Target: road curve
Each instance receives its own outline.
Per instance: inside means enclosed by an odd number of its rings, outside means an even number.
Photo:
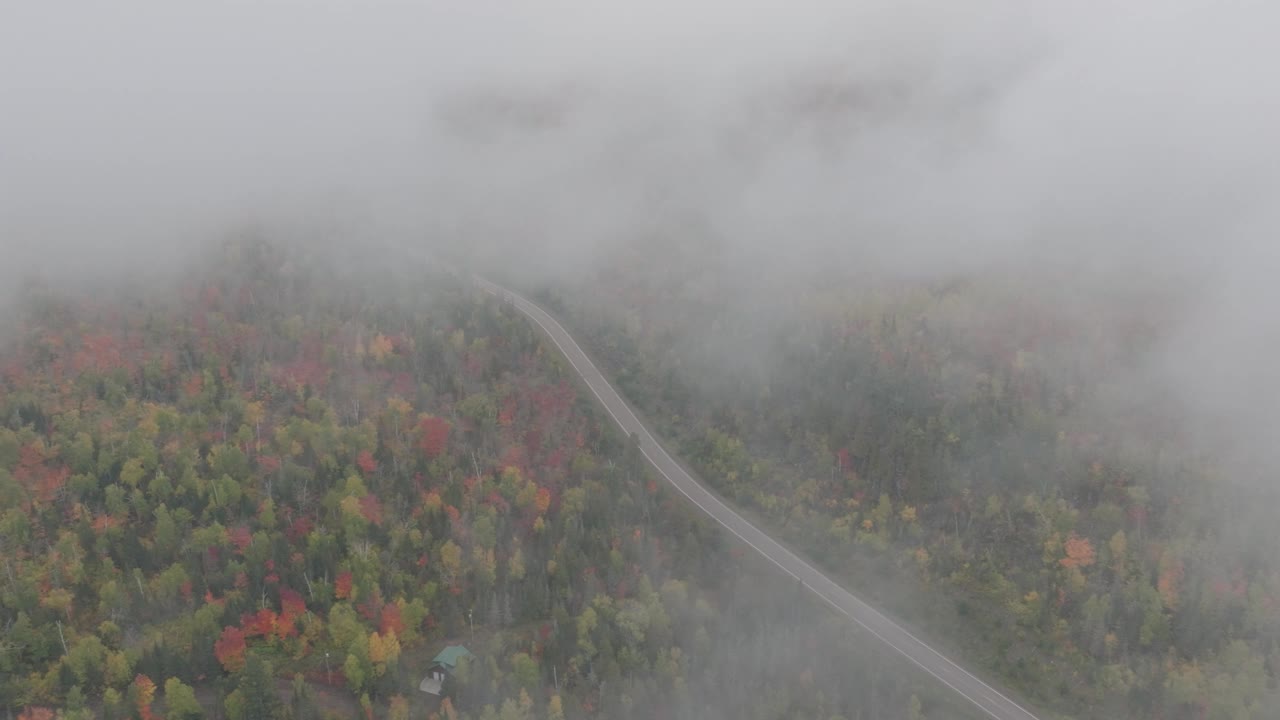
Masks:
[[[996,720],[1040,720],[1035,715],[975,676],[848,591],[767,535],[717,498],[686,472],[662,447],[560,323],[537,305],[521,296],[478,276],[473,276],[474,281],[485,291],[508,301],[529,318],[552,340],[614,420],[625,433],[638,435],[640,451],[658,472],[700,509],[831,606],[981,710]]]

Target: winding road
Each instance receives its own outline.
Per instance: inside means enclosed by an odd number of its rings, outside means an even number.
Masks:
[[[707,490],[677,463],[658,442],[560,323],[537,305],[521,296],[480,277],[473,276],[474,281],[485,291],[510,302],[537,325],[559,349],[621,429],[638,437],[641,452],[659,473],[700,509],[828,604],[991,717],[997,720],[1040,720],[1037,716],[978,678],[848,591],[745,519]]]

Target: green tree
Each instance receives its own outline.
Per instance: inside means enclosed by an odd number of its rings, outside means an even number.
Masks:
[[[227,695],[223,701],[225,713],[228,720],[253,720],[246,713],[246,705],[243,693],[238,688]]]
[[[196,720],[204,717],[204,712],[198,701],[192,688],[177,678],[171,677],[165,681],[164,690],[164,699],[167,716],[171,720]]]
[[[281,708],[281,702],[276,692],[274,673],[270,664],[254,653],[250,653],[246,659],[246,665],[241,673],[237,689],[241,693],[245,716],[249,718],[278,718]]]
[[[540,684],[540,674],[537,662],[526,653],[520,652],[512,656],[511,661],[514,679],[520,688],[531,691],[537,688]]]
[[[362,662],[355,654],[349,653],[346,658],[343,664],[343,673],[347,680],[349,686],[353,692],[359,692],[363,689],[368,678],[365,669],[366,662]]]
[[[116,688],[112,687],[108,687],[104,692],[103,697],[104,720],[122,720],[128,716],[128,712],[126,707],[124,698]]]
[[[155,509],[155,519],[154,542],[156,556],[167,561],[175,556],[180,546],[178,528],[169,509],[162,503]]]

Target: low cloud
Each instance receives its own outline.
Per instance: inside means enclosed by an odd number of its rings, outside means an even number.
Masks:
[[[33,267],[68,282],[171,267],[208,238],[248,224],[341,235],[372,250],[390,240],[466,253],[531,280],[577,276],[642,249],[723,274],[784,286],[836,268],[917,276],[985,272],[1053,278],[1049,289],[1093,314],[1128,288],[1177,288],[1189,300],[1144,365],[1142,378],[1175,389],[1188,408],[1261,439],[1280,425],[1263,407],[1280,395],[1271,357],[1277,345],[1272,278],[1280,145],[1270,139],[1280,117],[1280,90],[1265,77],[1278,58],[1269,37],[1280,10],[1255,0],[1223,5],[1200,0],[1115,4],[983,1],[962,6],[934,1],[831,3],[701,2],[484,4],[272,1],[192,7],[146,1],[125,5],[16,3],[0,11],[0,279],[8,283]]]

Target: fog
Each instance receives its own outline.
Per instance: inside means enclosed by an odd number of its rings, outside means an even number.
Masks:
[[[9,296],[33,273],[70,288],[167,277],[213,239],[248,228],[322,241],[401,264],[406,246],[443,254],[527,286],[561,282],[651,254],[639,273],[689,266],[727,292],[747,294],[854,274],[918,278],[966,275],[1033,278],[1048,299],[1082,318],[1105,316],[1141,299],[1175,297],[1156,341],[1112,386],[1171,399],[1186,420],[1250,465],[1280,468],[1280,327],[1274,278],[1280,266],[1280,84],[1274,81],[1280,6],[1260,1],[1182,0],[1054,3],[1035,0],[691,1],[397,2],[13,2],[0,3],[0,284]]]
[[[1207,416],[1261,442],[1280,429],[1266,399],[1280,396],[1271,272],[1279,264],[1275,241],[1280,87],[1267,78],[1277,59],[1268,35],[1280,12],[1264,2],[1027,3],[823,2],[480,3],[274,2],[172,3],[7,3],[0,11],[0,244],[5,285],[33,269],[77,284],[128,270],[145,275],[174,264],[209,237],[254,224],[339,236],[356,247],[403,243],[466,251],[477,261],[547,278],[570,277],[614,260],[618,249],[650,242],[658,253],[699,247],[715,266],[759,282],[799,283],[818,268],[852,266],[919,275],[990,270],[1043,273],[1066,298],[1106,297],[1113,288],[1177,285],[1195,300],[1147,369]]]
[[[36,266],[51,277],[82,281],[129,269],[145,274],[182,258],[206,238],[246,224],[286,225],[321,234],[339,226],[350,243],[405,242],[466,249],[527,272],[570,276],[607,261],[618,247],[657,241],[662,248],[709,243],[715,260],[744,277],[803,283],[806,272],[840,263],[917,274],[1025,267],[1075,279],[1077,294],[1092,295],[1096,278],[1112,284],[1179,283],[1199,301],[1150,368],[1214,418],[1228,419],[1276,394],[1273,270],[1280,86],[1266,80],[1277,59],[1267,34],[1280,12],[1262,1],[1219,4],[1198,1],[1052,4],[984,0],[980,3],[864,2],[841,8],[808,0],[798,3],[549,3],[529,4],[228,2],[194,8],[162,3],[9,3],[0,12],[0,228],[6,282]]]
[[[343,203],[351,212],[396,209],[387,222],[420,231],[433,220],[522,226],[524,243],[581,254],[657,213],[699,212],[734,243],[768,255],[781,247],[833,251],[858,243],[912,264],[990,263],[1017,251],[1058,258],[1106,251],[1089,263],[1212,261],[1233,238],[1261,231],[1248,221],[1274,190],[1277,146],[1268,140],[1280,93],[1259,75],[1273,63],[1265,30],[1278,13],[1262,3],[1140,2],[1118,9],[1083,2],[1064,12],[1053,5],[989,0],[960,9],[924,0],[859,3],[840,11],[809,0],[781,10],[770,3],[541,3],[537,6],[460,8],[451,3],[296,3],[276,1],[190,9],[155,3],[18,6],[5,9],[2,50],[4,235],[21,249],[54,237],[67,248],[145,251],[252,213],[279,213]]]

